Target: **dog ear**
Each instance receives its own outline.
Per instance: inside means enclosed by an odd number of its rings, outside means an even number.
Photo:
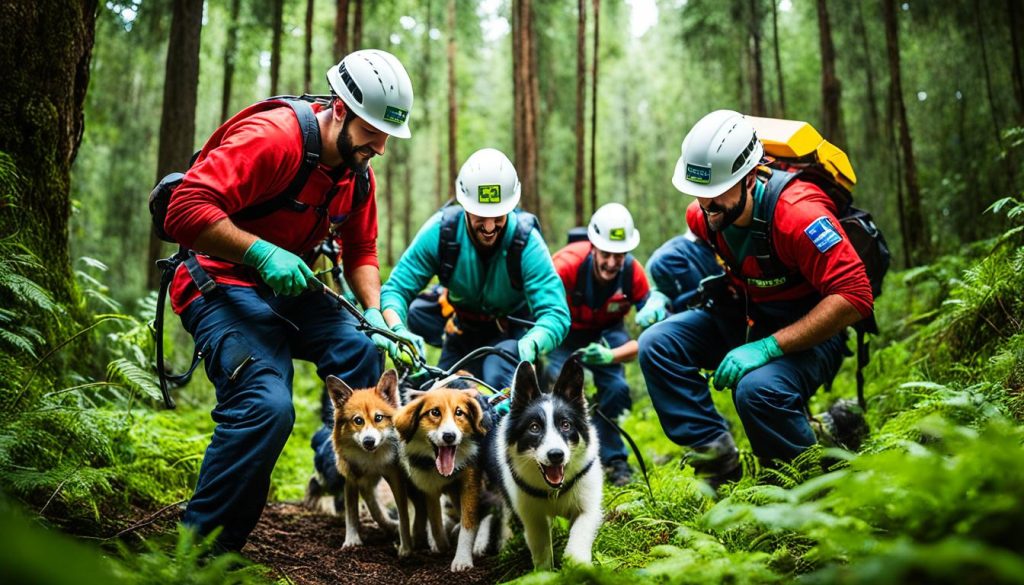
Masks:
[[[481,436],[486,435],[491,427],[490,420],[479,401],[486,399],[482,397],[478,398],[479,394],[471,395],[467,392],[465,401],[470,412],[470,419],[472,427],[476,434]]]
[[[416,432],[423,405],[424,399],[420,397],[401,408],[397,413],[393,420],[394,426],[400,437],[403,441],[407,443],[412,440]]]
[[[376,387],[376,391],[383,399],[397,409],[400,405],[398,393],[398,376],[395,369],[388,369],[381,377]]]
[[[519,364],[515,373],[513,385],[511,410],[520,410],[526,406],[540,394],[540,389],[536,374],[532,364],[524,361]]]
[[[327,390],[336,411],[340,410],[351,396],[354,390],[338,377],[329,374],[326,380]]]
[[[584,390],[584,376],[582,366],[577,359],[571,359],[566,361],[554,385],[554,394],[560,396],[570,403],[578,405],[585,410],[587,405]]]

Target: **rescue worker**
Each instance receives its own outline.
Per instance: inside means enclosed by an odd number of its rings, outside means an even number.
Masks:
[[[597,391],[597,408],[600,413],[591,417],[600,442],[599,455],[609,482],[619,486],[627,484],[633,475],[627,462],[627,450],[617,430],[608,420],[614,421],[629,410],[632,402],[622,363],[636,360],[638,345],[625,330],[623,319],[634,306],[641,308],[650,298],[648,281],[642,264],[629,253],[639,245],[640,235],[627,208],[618,203],[609,203],[598,209],[592,216],[587,231],[588,240],[571,243],[554,254],[553,263],[564,286],[571,317],[571,329],[565,340],[548,355],[547,376],[553,383],[567,360],[575,353],[592,374]]]
[[[778,189],[785,177],[759,166],[764,149],[748,119],[736,112],[721,109],[701,118],[684,139],[672,182],[680,192],[698,198],[686,208],[687,224],[696,237],[712,246],[726,262],[734,296],[722,295],[710,307],[683,311],[648,329],[639,338],[639,361],[654,406],[668,438],[691,449],[686,461],[714,487],[742,476],[734,439],[724,418],[715,410],[703,370],[713,371],[712,381],[717,389],[733,389],[733,402],[756,457],[790,461],[815,443],[815,435],[805,414],[808,400],[820,385],[833,379],[846,352],[846,327],[872,314],[873,299],[864,265],[836,220],[836,204],[817,185],[795,178],[783,188],[773,218],[766,219],[760,206],[768,189]],[[770,254],[786,273],[769,279],[752,250],[755,221],[770,221]]]
[[[408,330],[407,314],[410,303],[436,274],[447,288],[447,301],[454,309],[446,330],[438,366],[446,369],[474,349],[485,346],[494,346],[512,353],[522,361],[534,362],[536,358],[556,347],[569,330],[569,313],[558,277],[543,238],[537,229],[519,230],[526,217],[514,211],[520,200],[521,188],[515,168],[505,155],[498,150],[486,148],[472,154],[461,167],[456,183],[456,199],[460,206],[443,209],[426,221],[393,270],[382,290],[381,298],[385,318],[394,331],[422,345],[422,338]],[[515,366],[495,354],[469,364],[466,369],[493,387],[502,388],[511,384]],[[535,317],[535,324],[528,326],[508,316]],[[515,244],[517,238],[523,239],[518,253]],[[519,254],[519,262],[509,261]]]
[[[378,229],[372,157],[383,155],[389,137],[409,138],[408,115],[414,101],[411,83],[405,68],[392,54],[376,50],[361,50],[348,55],[326,73],[333,98],[328,106],[312,105],[321,145],[318,166],[312,171],[294,202],[256,219],[242,219],[237,213],[271,199],[286,189],[304,159],[304,140],[296,114],[288,106],[241,113],[222,125],[209,139],[171,198],[164,227],[177,241],[198,253],[199,277],[179,266],[171,286],[172,306],[199,348],[205,348],[205,369],[216,390],[215,429],[200,470],[197,486],[184,514],[184,523],[204,534],[223,526],[217,542],[219,549],[240,550],[260,517],[268,495],[271,473],[291,431],[295,417],[292,399],[293,357],[315,363],[321,379],[332,373],[356,388],[374,385],[381,372],[375,344],[397,356],[395,344],[378,336],[373,342],[355,328],[356,322],[325,295],[308,264],[315,246],[330,233],[342,242],[345,275],[369,322],[385,326],[379,307],[380,283],[376,246]],[[315,463],[320,474],[337,476],[328,434],[321,433]]]
[[[698,288],[704,278],[723,274],[723,268],[717,263],[714,251],[705,243],[697,239],[693,232],[687,231],[682,235],[676,236],[665,242],[652,253],[646,264],[653,295],[655,290],[667,297],[666,308],[668,313],[677,313],[686,310],[688,306],[698,302]],[[645,328],[652,324],[638,319],[637,325]]]

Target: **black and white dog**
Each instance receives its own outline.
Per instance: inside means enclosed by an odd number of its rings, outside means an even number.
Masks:
[[[516,370],[510,413],[503,418],[497,427],[494,448],[501,486],[512,508],[522,521],[534,568],[551,569],[553,562],[551,518],[557,516],[569,518],[571,526],[564,558],[587,564],[591,563],[593,542],[602,519],[602,470],[598,455],[598,436],[590,423],[583,387],[583,372],[578,360],[568,360],[551,393],[541,392],[533,366],[525,361]]]

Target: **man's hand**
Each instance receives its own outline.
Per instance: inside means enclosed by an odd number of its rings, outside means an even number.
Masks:
[[[594,342],[582,349],[580,355],[580,361],[586,365],[607,365],[613,363],[613,354],[611,349],[600,343]]]
[[[400,351],[397,344],[389,339],[379,334],[371,334],[371,340],[378,349],[385,351],[391,358],[393,362],[400,359]],[[389,329],[380,310],[376,308],[371,308],[364,311],[363,316],[369,324],[380,329]]]
[[[426,354],[425,343],[423,337],[414,333],[402,322],[398,322],[391,327],[391,331],[402,338],[410,341],[418,354],[420,359],[425,359]],[[405,358],[405,352],[401,353]],[[399,350],[401,350],[401,346],[399,346]]]
[[[645,329],[650,326],[665,319],[668,315],[667,308],[669,301],[668,297],[656,289],[652,289],[648,298],[642,309],[637,312],[635,316],[635,324]]]
[[[762,366],[783,355],[783,353],[774,337],[770,336],[763,339],[743,345],[733,349],[726,355],[714,374],[714,386],[720,390],[728,388],[734,389],[743,376],[749,372]]]
[[[520,360],[533,363],[540,354],[541,344],[538,334],[532,330],[528,332],[518,341],[517,346]]]
[[[312,281],[316,281],[315,275],[302,259],[292,253],[264,240],[258,239],[247,249],[243,257],[243,264],[256,268],[259,274],[266,284],[278,295],[295,296],[307,290]]]

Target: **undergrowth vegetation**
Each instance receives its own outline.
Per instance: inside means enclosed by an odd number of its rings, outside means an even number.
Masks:
[[[520,536],[502,554],[503,577],[527,583],[710,583],[776,583],[798,579],[813,583],[1024,582],[1024,464],[1021,419],[1024,414],[1024,202],[1005,198],[990,209],[1016,225],[1003,235],[923,267],[891,275],[875,308],[884,333],[873,340],[873,358],[866,372],[870,437],[858,454],[816,447],[791,464],[767,469],[751,456],[728,394],[716,393],[716,405],[731,421],[744,454],[745,478],[717,495],[679,464],[683,450],[665,439],[635,367],[629,370],[637,401],[624,426],[642,447],[651,480],[605,491],[606,520],[596,540],[594,567],[566,567],[560,573],[533,573]],[[151,372],[153,297],[145,298],[129,312],[112,300],[103,286],[103,263],[82,259],[78,267],[80,307],[62,307],[31,279],[39,260],[9,242],[0,241],[0,357],[7,373],[0,382],[0,488],[29,514],[28,519],[3,504],[5,540],[69,551],[76,571],[91,571],[105,582],[249,583],[266,581],[268,573],[259,567],[238,568],[236,557],[204,561],[210,542],[195,542],[188,532],[155,534],[141,529],[158,514],[173,516],[193,485],[213,426],[209,418],[214,392],[202,374],[176,393],[179,409],[163,411]],[[274,473],[272,499],[299,499],[312,466],[308,441],[318,423],[319,385],[311,369],[299,367],[296,377],[296,428]],[[837,398],[854,396],[853,361],[848,359],[830,394],[821,390],[811,405],[817,413]],[[38,528],[51,525],[87,539],[87,545]],[[170,336],[179,358],[191,350],[180,333]],[[44,571],[45,560],[26,553],[21,564]],[[556,526],[556,550],[565,543],[566,525]],[[84,325],[66,316],[75,312],[92,316]],[[107,556],[91,553],[90,542],[99,542]],[[52,322],[38,323],[25,316],[40,314]]]

